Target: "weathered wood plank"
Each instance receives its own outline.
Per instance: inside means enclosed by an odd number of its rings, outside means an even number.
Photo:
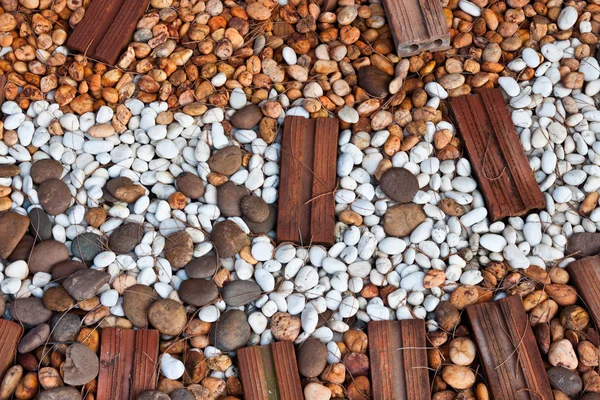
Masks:
[[[283,341],[264,346],[254,346],[241,349],[237,352],[239,370],[246,400],[303,400],[304,398],[298,370],[294,347],[292,341]]]
[[[520,297],[516,295],[493,302],[478,304],[467,307],[467,313],[478,347],[478,353],[482,363],[492,398],[507,400],[553,400],[553,395],[539,350]]]
[[[372,368],[371,373],[373,400],[431,400],[428,367],[425,322],[419,319],[398,321],[374,321],[369,323],[368,328],[370,364]]]
[[[5,374],[9,367],[13,365],[14,360],[18,344],[21,338],[23,331],[23,327],[19,324],[11,321],[0,319],[0,381],[3,379]]]
[[[510,216],[521,216],[532,210],[545,207],[545,199],[537,183],[521,144],[500,89],[489,89],[473,95],[456,97],[451,100],[451,108],[466,149],[467,154],[488,206],[489,213],[488,217],[493,221]]]
[[[450,36],[449,31],[440,1],[436,0],[383,0],[385,12],[399,56],[404,57],[414,55],[426,51],[436,51],[448,49],[450,45]]]
[[[308,119],[301,117],[286,117],[284,124],[284,130],[282,139],[281,166],[277,231],[277,241],[282,242],[292,242],[305,245],[314,244],[333,245],[335,218],[335,214],[333,194],[336,184],[337,139],[339,122],[334,118],[320,119]]]
[[[104,328],[101,333],[100,368],[98,379],[98,400],[134,400],[142,392],[156,388],[159,337],[158,330],[140,330],[109,328]]]
[[[577,289],[594,322],[595,327],[600,326],[600,256],[593,256],[584,258],[569,264],[567,268],[570,275],[571,282]]]

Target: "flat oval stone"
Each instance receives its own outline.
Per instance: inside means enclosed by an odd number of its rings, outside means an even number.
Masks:
[[[12,262],[20,260],[28,260],[31,252],[35,244],[35,239],[30,235],[24,235],[22,239],[18,242],[16,246],[8,258],[8,261]]]
[[[568,238],[567,245],[566,254],[570,254],[577,258],[592,256],[596,255],[600,253],[600,233],[595,233],[582,232],[578,233],[575,233]]]
[[[228,306],[237,307],[245,305],[258,299],[262,293],[260,286],[256,283],[252,281],[247,281],[237,280],[231,282],[224,287],[222,293],[223,300]]]
[[[425,212],[423,210],[423,206],[418,204],[409,203],[407,204],[401,204],[388,208],[384,216],[384,229],[387,234],[394,237],[403,237],[411,234],[413,230],[425,220],[426,216]]]
[[[75,237],[71,245],[71,251],[74,256],[85,261],[92,261],[98,254],[106,249],[106,243],[103,237],[91,232],[86,232]]]
[[[217,188],[217,205],[222,215],[226,217],[242,216],[241,202],[243,198],[247,197],[250,192],[246,187],[237,185],[230,180]]]
[[[81,320],[79,316],[71,313],[67,313],[63,314],[58,314],[53,317],[50,324],[51,328],[51,337],[52,341],[63,342],[73,341],[79,332],[81,325]]]
[[[208,163],[210,170],[217,173],[229,176],[238,171],[242,163],[242,152],[240,148],[234,145],[231,145],[220,149],[209,158]]]
[[[63,261],[52,266],[51,273],[53,281],[60,283],[62,282],[72,274],[79,270],[86,269],[86,266],[81,262],[74,260]]]
[[[30,219],[30,230],[32,234],[33,234],[37,241],[43,241],[47,240],[52,239],[52,223],[48,215],[40,208],[36,207],[31,209],[28,214]]]
[[[389,198],[400,203],[410,203],[419,189],[419,184],[417,178],[408,170],[404,168],[391,168],[385,171],[380,180],[380,188]]]
[[[220,319],[213,324],[210,331],[209,336],[212,345],[223,351],[228,352],[234,351],[246,345],[250,339],[251,329],[249,324],[248,324],[246,315],[243,311],[237,310],[230,310],[222,314]]]
[[[120,226],[113,231],[109,237],[108,247],[114,252],[118,254],[125,254],[133,251],[140,242],[144,234],[144,230],[143,225],[135,223],[128,223]]]
[[[186,196],[192,199],[198,199],[203,196],[205,191],[205,187],[203,181],[196,175],[190,172],[183,172],[176,177],[175,183],[178,190]]]
[[[215,224],[211,233],[211,238],[218,252],[219,257],[226,258],[232,257],[238,253],[242,249],[246,242],[247,236],[239,227],[236,223],[230,220],[226,220]]]
[[[269,216],[269,205],[261,198],[257,196],[247,196],[242,199],[241,204],[241,210],[243,215],[252,222],[259,223],[266,221]]]
[[[275,229],[275,227],[277,220],[277,210],[274,205],[269,205],[269,214],[266,220],[260,223],[254,222],[245,216],[242,218],[247,225],[251,232],[257,234],[265,234]]]
[[[183,302],[197,307],[201,307],[210,304],[218,295],[218,289],[216,285],[213,281],[202,279],[196,279],[192,278],[182,282],[178,290],[179,296]]]
[[[581,390],[583,386],[582,380],[576,372],[563,367],[552,367],[546,370],[550,383],[553,388],[561,391],[569,397],[577,395]]]
[[[169,396],[171,400],[195,400],[196,398],[189,390],[184,388],[180,388],[170,393]]]
[[[148,319],[151,325],[161,333],[166,335],[175,336],[181,333],[187,324],[187,314],[184,306],[175,300],[167,299],[160,299],[151,305],[148,310]]]
[[[158,293],[151,287],[139,284],[127,288],[123,296],[123,310],[128,320],[135,326],[139,328],[144,328],[148,327],[147,310],[159,297]]]
[[[34,297],[27,298],[17,298],[12,304],[10,308],[10,313],[13,319],[27,325],[35,326],[47,322],[52,316],[52,312],[44,307],[42,300]]]
[[[185,267],[185,271],[189,278],[198,278],[200,279],[212,277],[216,272],[219,265],[216,255],[209,254],[198,258],[194,259],[188,263]]]
[[[327,364],[327,346],[317,339],[309,339],[301,344],[297,352],[297,361],[300,374],[308,378],[313,378],[318,376],[323,371]]]
[[[185,267],[187,263],[188,263],[192,260],[194,248],[193,241],[190,235],[184,230],[173,233],[167,237],[164,252],[165,257],[170,263],[173,268],[178,269]]]
[[[82,396],[78,390],[74,388],[66,386],[62,386],[43,391],[38,394],[37,400],[82,400]]]
[[[138,396],[137,395],[137,400],[171,400],[170,396],[157,390],[151,390],[143,393]]]
[[[65,183],[58,179],[48,178],[38,187],[38,196],[40,203],[45,211],[50,215],[54,216],[63,213],[68,209],[72,199],[72,194],[68,187]]]
[[[12,177],[16,176],[20,174],[20,167],[17,165],[0,165],[0,177],[4,178],[8,177]]]
[[[75,306],[75,299],[65,290],[63,286],[54,286],[49,288],[44,292],[43,297],[43,302],[45,307],[51,311],[64,312],[70,309]]]
[[[40,184],[49,179],[61,179],[63,172],[63,168],[62,164],[58,161],[53,159],[43,159],[34,163],[31,167],[30,174],[35,184]]]
[[[261,108],[254,104],[250,104],[245,106],[234,113],[230,119],[230,123],[235,127],[239,129],[250,129],[257,125],[262,118],[263,114]]]
[[[44,344],[49,337],[50,333],[50,327],[47,323],[43,323],[33,328],[22,337],[19,343],[18,348],[18,352],[22,354],[30,352],[34,350]]]
[[[51,269],[54,265],[69,259],[69,252],[67,246],[60,242],[55,240],[46,240],[34,246],[29,258],[29,270],[32,275],[39,272],[51,273]]]
[[[68,347],[65,353],[65,362],[61,369],[64,374],[63,379],[66,384],[77,386],[83,385],[91,381],[98,376],[99,368],[99,360],[95,352],[85,345],[80,343],[74,343]]]
[[[373,96],[378,97],[386,96],[389,92],[389,85],[392,80],[392,78],[379,68],[375,66],[368,65],[360,68],[357,74],[358,81],[358,85],[368,93]]]
[[[83,269],[74,273],[65,280],[63,284],[66,291],[74,298],[79,301],[91,298],[91,297],[95,296],[103,285],[108,283],[111,275],[103,271],[92,269]]]

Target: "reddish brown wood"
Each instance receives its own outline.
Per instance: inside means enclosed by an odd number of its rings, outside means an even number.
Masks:
[[[373,400],[431,400],[428,367],[425,322],[420,319],[398,321],[378,321],[370,322],[368,326],[369,348]]]
[[[100,367],[98,379],[98,400],[135,400],[139,394],[147,390],[156,389],[159,335],[157,330],[138,330],[111,328],[104,328],[101,334]]]
[[[568,269],[571,281],[578,291],[594,322],[596,327],[600,326],[600,256],[593,256],[584,258],[573,262],[568,265]]]
[[[7,78],[5,74],[1,74],[3,75],[0,75],[0,104],[1,106],[5,99],[5,87],[7,82]],[[2,115],[1,111],[0,110],[0,115]]]
[[[12,366],[16,352],[17,347],[23,331],[22,326],[14,322],[2,319],[0,319],[0,382],[4,377],[4,375],[10,366]]]
[[[399,56],[404,57],[414,55],[426,51],[440,51],[450,47],[450,35],[440,0],[383,0],[385,12]]]
[[[111,65],[116,63],[120,55],[130,41],[138,21],[145,11],[150,0],[93,0],[86,12],[82,21],[77,25],[67,41],[67,46],[72,49],[85,54],[89,57]]]
[[[333,196],[336,186],[337,139],[339,123],[337,119],[329,118],[308,119],[294,116],[285,118],[281,155],[281,166],[277,231],[277,241],[282,242],[292,242],[305,245],[314,244],[333,245],[334,237],[335,213]]]
[[[513,400],[553,400],[553,395],[539,350],[520,296],[514,295],[497,301],[474,305],[467,307],[467,312],[478,347],[478,351],[487,380],[492,399]]]
[[[283,341],[264,346],[254,346],[241,349],[237,352],[239,370],[246,400],[304,400],[294,347],[292,341]]]
[[[473,95],[456,97],[451,100],[451,107],[468,156],[487,203],[489,212],[489,218],[493,221],[509,216],[521,216],[532,210],[545,207],[545,199],[540,190],[525,154],[500,89],[489,89]]]

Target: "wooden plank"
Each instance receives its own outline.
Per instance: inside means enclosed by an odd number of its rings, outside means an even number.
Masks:
[[[304,400],[303,393],[299,375],[294,347],[292,341],[282,341],[263,346],[254,346],[241,349],[237,352],[239,370],[246,400]]]
[[[451,98],[451,106],[454,117],[464,143],[467,154],[488,206],[490,220],[495,221],[510,216],[521,216],[532,210],[545,207],[545,199],[540,190],[523,149],[500,89],[489,89],[473,95]]]
[[[383,0],[385,12],[399,56],[404,57],[414,55],[426,51],[438,51],[448,49],[450,45],[450,35],[440,0]]]
[[[553,395],[539,350],[520,297],[516,295],[496,301],[469,306],[466,310],[478,347],[478,351],[487,380],[491,398],[507,400],[553,400]]]
[[[591,256],[570,263],[567,268],[572,283],[577,289],[580,296],[588,310],[594,322],[594,326],[600,326],[600,256]]]
[[[23,331],[23,327],[19,324],[11,321],[0,319],[0,381],[3,379],[6,372],[13,364],[18,344],[21,338]]]
[[[397,321],[374,321],[369,323],[368,328],[370,365],[372,365],[371,376],[373,400],[427,400],[431,399],[428,367],[425,322],[420,319]]]
[[[126,0],[114,21],[110,26],[103,39],[96,50],[96,58],[111,65],[116,64],[120,55],[131,41],[137,24],[139,20],[143,15],[151,0]]]
[[[294,116],[285,118],[282,142],[277,237],[279,242],[292,242],[305,245],[314,244],[333,245],[334,237],[335,213],[333,194],[336,184],[337,140],[339,123],[337,119],[329,118],[308,119]]]
[[[135,400],[138,395],[147,390],[156,389],[159,337],[158,330],[139,330],[112,328],[104,328],[101,333],[100,368],[98,379],[98,400]]]
[[[87,8],[83,19],[70,34],[67,43],[68,47],[81,53],[86,54],[91,58],[95,58],[96,50],[111,26],[111,22],[114,21],[121,8],[124,4],[126,0],[93,0],[89,7]]]
[[[4,103],[5,97],[5,92],[7,81],[7,77],[5,74],[1,74],[3,75],[0,75],[0,106]],[[3,115],[1,111],[0,112],[0,116],[2,116]]]

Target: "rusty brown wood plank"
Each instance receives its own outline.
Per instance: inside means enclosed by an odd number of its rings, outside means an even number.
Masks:
[[[571,282],[576,287],[596,326],[600,326],[600,256],[593,256],[584,258],[570,263],[567,268],[570,275]]]
[[[466,149],[467,154],[488,206],[490,220],[495,221],[508,216],[521,216],[532,210],[545,207],[545,199],[540,190],[523,149],[500,89],[489,89],[473,95],[456,97],[451,100],[451,108]]]
[[[428,367],[425,322],[420,319],[398,321],[374,321],[369,323],[368,328],[370,364],[372,368],[371,373],[373,400],[431,400]]]
[[[305,245],[310,243],[333,246],[335,217],[333,193],[336,183],[337,140],[339,122],[334,118],[320,119],[309,119],[294,116],[285,118],[281,155],[281,166],[277,231],[277,241],[282,242],[292,242]]]
[[[133,400],[144,391],[156,388],[156,378],[158,357],[159,335],[157,330],[140,330],[109,328],[104,328],[101,333],[100,368],[98,379],[98,400]]]
[[[437,51],[446,49],[450,47],[450,35],[440,0],[383,0],[384,9],[397,50],[399,56],[404,57],[414,55],[424,51]]]
[[[98,59],[111,65],[115,65],[120,55],[124,51],[131,40],[137,24],[139,20],[143,15],[151,0],[126,0],[110,27],[104,36],[101,42],[98,46],[95,53]]]
[[[297,364],[294,346],[291,341],[283,341],[264,346],[254,346],[241,349],[237,351],[238,366],[246,400],[304,400]]]
[[[492,398],[507,400],[553,400],[553,395],[539,350],[520,297],[516,295],[496,301],[469,306],[466,310],[478,348],[478,353],[482,363]]]
[[[0,381],[3,379],[5,374],[9,367],[13,365],[14,360],[18,344],[21,338],[23,331],[23,327],[19,324],[11,321],[0,319]]]

